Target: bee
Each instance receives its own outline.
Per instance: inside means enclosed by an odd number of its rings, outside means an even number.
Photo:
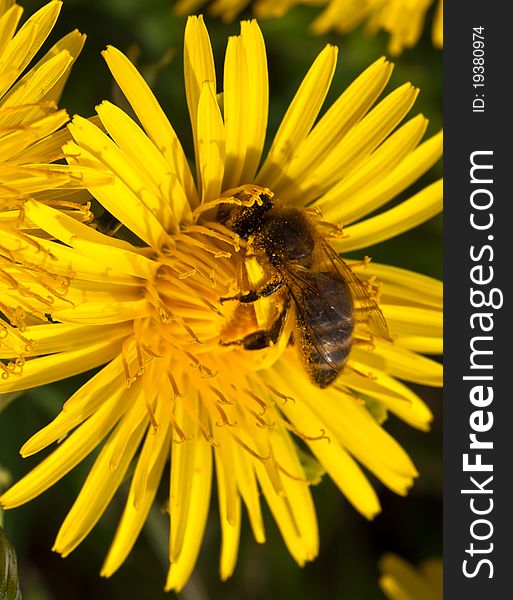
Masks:
[[[289,207],[274,201],[272,193],[262,188],[252,188],[260,191],[255,202],[229,208],[221,220],[230,229],[246,242],[246,259],[251,251],[268,276],[262,287],[220,299],[221,303],[228,301],[238,301],[241,305],[255,302],[262,297],[281,296],[282,306],[277,317],[267,330],[254,331],[237,340],[219,342],[224,345],[239,344],[247,350],[259,350],[277,343],[289,314],[295,312],[295,324],[291,338],[298,349],[310,380],[320,388],[327,388],[340,375],[347,361],[351,350],[356,317],[367,323],[370,333],[388,339],[388,330],[383,314],[365,286],[333,249],[325,242],[318,225],[304,209]],[[244,197],[247,185],[232,191],[234,198]]]

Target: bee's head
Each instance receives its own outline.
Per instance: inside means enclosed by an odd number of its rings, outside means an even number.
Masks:
[[[231,218],[232,222],[231,228],[233,232],[237,234],[242,238],[246,240],[252,235],[256,234],[263,226],[266,220],[265,216],[273,207],[273,199],[264,193],[259,196],[259,202],[255,202],[252,206],[238,207],[232,210]]]

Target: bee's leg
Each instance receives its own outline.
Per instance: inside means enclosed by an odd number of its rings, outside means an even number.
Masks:
[[[247,335],[241,340],[245,350],[258,350],[267,348],[273,344],[276,344],[282,333],[284,327],[289,303],[286,301],[282,310],[277,318],[268,330],[260,330]]]
[[[270,295],[282,287],[285,283],[283,279],[277,280],[272,280],[262,288],[259,290],[252,290],[246,293],[242,294],[238,294],[234,296],[230,297],[223,297],[219,299],[221,303],[228,301],[237,300],[242,303],[250,303],[254,302],[260,298],[269,296]]]

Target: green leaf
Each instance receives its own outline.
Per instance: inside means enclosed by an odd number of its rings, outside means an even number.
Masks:
[[[377,423],[381,425],[387,420],[388,416],[388,412],[386,407],[384,403],[378,400],[362,394],[362,396],[365,401],[365,406],[366,408],[377,422]]]
[[[16,555],[14,549],[5,535],[4,531],[0,527],[0,600],[21,600],[22,596],[20,591],[18,579],[18,571]]]
[[[299,447],[295,447],[297,452],[306,477],[311,485],[318,485],[322,479],[325,474],[325,470],[323,468],[315,458],[310,454],[306,452]]]

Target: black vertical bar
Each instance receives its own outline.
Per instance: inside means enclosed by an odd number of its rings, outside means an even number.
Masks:
[[[513,330],[511,318],[513,238],[512,220],[513,208],[513,153],[510,142],[513,131],[511,84],[513,78],[511,42],[513,38],[507,2],[468,0],[464,2],[445,1],[444,65],[445,75],[444,113],[445,117],[445,349],[444,514],[444,598],[488,599],[513,597],[511,578],[513,571],[513,481]]]

